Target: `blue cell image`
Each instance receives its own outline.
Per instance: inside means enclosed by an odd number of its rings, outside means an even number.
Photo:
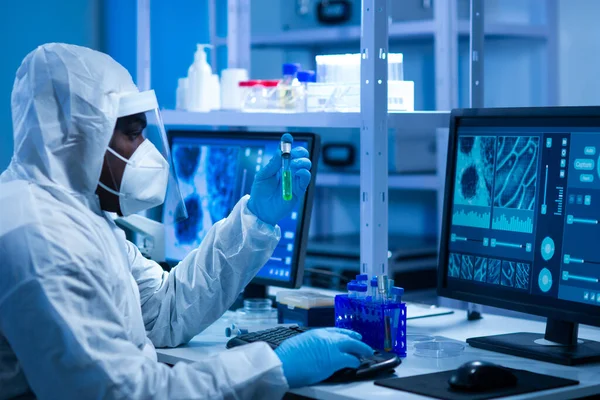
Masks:
[[[454,204],[473,206],[491,207],[492,203],[492,192],[494,173],[495,137],[481,136],[461,136],[458,141],[458,152],[456,166]]]
[[[497,151],[497,159],[495,177],[496,183],[494,193],[494,206],[497,207],[534,211],[536,189],[539,137],[515,137],[507,136],[498,138]]]
[[[509,287],[515,287],[516,266],[517,264],[516,262],[508,261],[503,261],[502,264],[501,281],[501,285]]]
[[[208,208],[212,221],[216,222],[226,217],[233,207],[234,203],[239,199],[234,199],[234,191],[236,187],[237,172],[238,166],[239,147],[210,147],[205,161],[206,175],[206,180],[208,199]]]
[[[474,280],[480,282],[486,282],[487,272],[487,264],[488,260],[486,258],[480,257],[476,257],[475,259],[474,272]]]
[[[473,278],[474,266],[474,258],[476,257],[464,255],[462,257],[462,261],[460,278],[463,279],[468,280],[472,280]]]
[[[448,272],[448,276],[454,278],[459,278],[460,276],[461,262],[461,255],[453,253],[451,253],[449,257]]]
[[[184,146],[180,145],[175,147],[173,157],[178,178],[189,183],[193,178],[199,164],[201,155],[201,149],[197,146]]]
[[[500,284],[500,278],[502,266],[501,260],[495,259],[488,259],[487,268],[487,283],[494,284]]]
[[[197,239],[198,233],[203,222],[203,213],[199,197],[197,194],[193,194],[183,199],[188,213],[188,218],[180,222],[175,225],[175,236],[179,243],[184,244],[189,244],[194,243]]]
[[[515,288],[529,290],[530,272],[530,264],[524,263],[516,263],[516,267]]]

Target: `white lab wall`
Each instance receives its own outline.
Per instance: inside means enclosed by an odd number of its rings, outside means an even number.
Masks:
[[[559,69],[559,96],[561,105],[600,105],[600,0],[559,0],[559,57],[558,61]]]

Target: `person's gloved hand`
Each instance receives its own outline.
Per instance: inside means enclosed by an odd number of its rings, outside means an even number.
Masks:
[[[373,349],[360,341],[361,335],[350,330],[334,328],[312,330],[283,341],[275,351],[282,363],[284,374],[291,389],[314,384],[329,378],[334,372],[344,368],[357,368],[360,364],[358,357],[367,357],[373,355]]]
[[[289,201],[283,200],[282,189],[281,168],[282,162],[281,151],[276,151],[270,162],[257,173],[254,179],[248,203],[248,209],[262,221],[274,225],[278,223],[281,219],[290,214],[298,200],[303,196],[310,182],[311,176],[310,171],[312,164],[309,158],[308,150],[302,147],[297,147],[291,150],[290,168],[292,173],[292,188],[293,198]],[[289,136],[289,141],[294,141],[288,133],[283,136]]]

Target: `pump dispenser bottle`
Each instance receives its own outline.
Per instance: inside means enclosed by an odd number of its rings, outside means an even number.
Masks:
[[[190,111],[201,112],[208,112],[211,108],[211,100],[210,100],[212,84],[212,70],[207,61],[207,54],[206,49],[212,47],[211,45],[201,44],[197,44],[197,49],[194,55],[194,61],[188,70],[188,99],[189,103],[188,108]]]

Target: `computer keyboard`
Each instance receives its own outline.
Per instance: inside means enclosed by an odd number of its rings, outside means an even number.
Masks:
[[[327,380],[329,382],[340,382],[367,379],[373,379],[385,373],[390,373],[401,363],[401,359],[397,355],[390,353],[375,352],[373,356],[360,359],[361,363],[358,368],[348,368],[338,371]],[[227,344],[227,348],[231,348],[259,341],[265,342],[274,350],[285,340],[305,332],[310,329],[293,325],[289,327],[278,327],[262,331],[246,333],[235,337],[229,340]]]

